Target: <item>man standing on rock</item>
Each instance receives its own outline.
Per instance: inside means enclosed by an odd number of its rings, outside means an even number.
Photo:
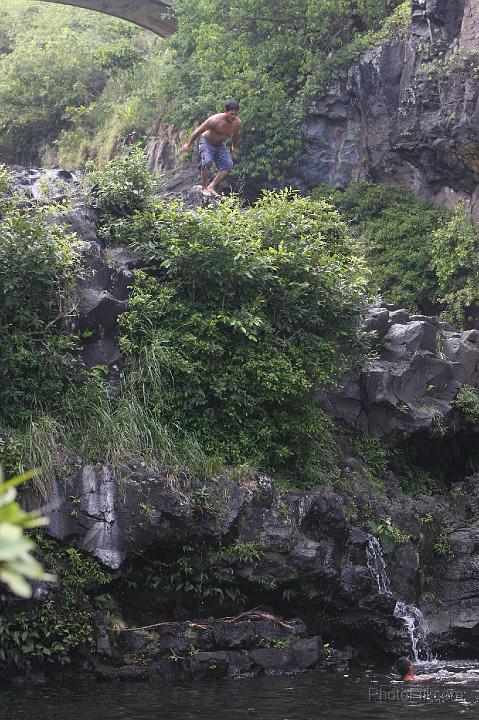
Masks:
[[[201,159],[202,181],[202,194],[206,197],[214,197],[218,196],[216,189],[221,181],[228,175],[233,166],[233,158],[236,158],[238,150],[239,134],[242,124],[238,115],[239,111],[239,104],[233,100],[226,102],[224,112],[211,116],[194,131],[187,143],[180,148],[181,153],[190,151],[193,143],[200,135],[199,148]],[[209,184],[209,173],[214,161],[218,173]],[[232,156],[223,143],[231,137],[231,146]]]

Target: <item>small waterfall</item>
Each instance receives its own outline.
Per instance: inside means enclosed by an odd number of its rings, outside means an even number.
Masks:
[[[431,654],[427,643],[428,627],[427,622],[421,611],[416,606],[397,600],[393,616],[402,619],[411,641],[412,655],[413,662],[417,662],[422,659],[431,660]],[[366,551],[367,565],[377,583],[379,593],[388,596],[392,596],[391,586],[382,549],[378,538],[369,534]]]
[[[410,637],[412,650],[412,659],[416,662],[420,660],[431,660],[431,653],[428,645],[427,638],[429,630],[426,619],[420,610],[415,606],[398,600],[394,612],[394,616],[402,619]]]
[[[372,535],[368,535],[368,545],[366,549],[367,563],[369,569],[375,578],[378,586],[379,593],[390,596],[392,593],[388,576],[385,562],[381,546],[378,538]]]

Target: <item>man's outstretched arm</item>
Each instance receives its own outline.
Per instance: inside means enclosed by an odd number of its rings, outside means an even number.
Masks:
[[[179,152],[182,153],[190,151],[193,144],[196,139],[204,132],[210,127],[210,122],[211,118],[209,118],[198,127],[197,127],[190,137],[187,143],[180,147]]]

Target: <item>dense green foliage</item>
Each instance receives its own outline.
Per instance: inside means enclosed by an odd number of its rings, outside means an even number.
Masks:
[[[234,96],[240,101],[245,130],[242,144],[243,170],[277,179],[300,150],[299,127],[309,98],[340,66],[356,60],[362,50],[409,21],[409,3],[398,0],[281,0],[272,4],[257,0],[197,0],[177,0],[178,33],[164,41],[128,24],[77,9],[46,6],[25,0],[9,0],[0,15],[0,155],[9,161],[54,160],[57,155],[64,164],[79,165],[91,156],[105,162],[122,145],[147,139],[160,116],[186,133],[207,116],[221,109],[225,100]],[[393,20],[381,31],[383,20],[399,6]]]
[[[10,209],[0,221],[0,422],[9,424],[28,417],[32,410],[61,405],[65,382],[72,377],[73,359],[69,352],[73,344],[72,336],[67,333],[66,320],[70,312],[70,299],[77,270],[78,260],[75,254],[73,241],[59,224],[54,224],[46,213],[33,213]]]
[[[115,216],[130,215],[137,211],[145,209],[149,202],[149,197],[153,190],[153,180],[145,167],[145,155],[141,149],[137,148],[116,157],[99,172],[91,172],[88,176],[87,183],[90,187],[90,204],[97,209],[101,217],[107,220],[109,216]]]
[[[337,452],[332,421],[315,406],[310,393],[325,387],[347,366],[353,354],[359,363],[364,344],[359,334],[359,316],[364,303],[367,275],[358,245],[350,239],[338,214],[329,204],[286,192],[266,194],[260,202],[244,210],[235,199],[225,200],[215,209],[185,211],[178,204],[160,201],[147,193],[150,182],[143,154],[135,150],[86,178],[101,219],[101,232],[107,242],[121,242],[141,252],[148,267],[138,272],[126,314],[120,317],[121,343],[125,361],[124,382],[119,397],[110,397],[102,368],[95,369],[86,382],[72,383],[74,365],[71,336],[66,335],[64,324],[70,290],[77,271],[73,241],[48,215],[11,211],[5,216],[2,240],[5,259],[0,288],[4,294],[3,403],[1,423],[11,430],[0,451],[9,472],[38,465],[61,474],[68,471],[60,447],[66,447],[92,461],[126,462],[131,456],[166,464],[172,472],[207,478],[223,465],[252,465],[288,475],[304,486],[332,482],[337,475]]]
[[[472,426],[477,426],[479,423],[479,393],[475,387],[464,385],[459,390],[456,397],[453,402],[454,406],[462,412],[465,423]]]
[[[433,235],[430,250],[432,254],[432,263],[438,282],[438,299],[446,309],[444,315],[451,322],[460,326],[466,326],[473,318],[477,323],[477,317],[479,310],[479,236],[477,228],[473,223],[469,212],[465,207],[459,206],[449,215],[448,221],[437,228]]]
[[[151,48],[159,48],[159,41],[149,34],[126,23],[114,20],[98,14],[65,7],[56,7],[24,0],[8,0],[0,10],[0,152],[3,160],[9,162],[37,162],[41,154],[46,161],[53,152],[46,147],[57,139],[62,130],[73,125],[79,115],[87,128],[89,123],[89,113],[93,111],[102,92],[119,73],[126,75],[135,67],[139,67]]]
[[[452,211],[433,203],[418,199],[407,189],[391,185],[375,185],[362,181],[351,184],[344,192],[321,186],[313,191],[312,196],[316,198],[325,197],[334,204],[356,238],[362,242],[371,274],[371,293],[380,292],[385,300],[414,312],[429,313],[441,312],[446,319],[462,327],[467,326],[479,303],[479,237],[467,211],[461,206]]]
[[[363,297],[364,270],[354,254],[340,219],[329,206],[285,194],[267,196],[244,213],[234,202],[223,203],[218,210],[184,214],[178,207],[162,204],[134,218],[125,233],[132,243],[153,264],[153,273],[138,272],[128,311],[120,320],[123,329],[122,348],[151,403],[159,409],[165,421],[196,432],[209,450],[235,463],[248,462],[266,468],[305,468],[314,456],[314,447],[324,430],[325,418],[313,405],[309,393],[331,381],[344,362],[344,342],[355,343],[358,315]],[[126,231],[120,220],[115,227],[117,237]]]
[[[354,235],[363,241],[371,274],[371,283],[373,292],[380,290],[386,300],[399,306],[404,306],[412,311],[429,311],[437,300],[438,284],[431,265],[430,250],[432,233],[444,222],[448,212],[439,206],[416,199],[409,190],[391,185],[375,185],[361,181],[352,184],[343,192],[321,187],[313,191],[313,197],[327,197],[338,209],[343,218],[347,221]]]
[[[121,345],[127,364],[128,383],[143,405],[145,399],[162,424],[195,434],[208,451],[231,463],[250,463],[263,468],[288,470],[313,477],[321,439],[329,430],[327,418],[314,406],[310,391],[325,387],[345,365],[346,358],[355,346],[359,350],[358,320],[364,297],[366,274],[359,252],[335,210],[326,203],[283,192],[265,194],[261,201],[244,211],[236,200],[224,201],[215,209],[185,212],[178,204],[156,201],[130,218],[103,217],[103,232],[139,251],[148,263],[148,270],[138,271],[128,310],[120,319],[122,331]],[[102,195],[102,173],[95,174],[96,196]],[[103,173],[106,187],[111,183],[112,167]],[[137,157],[133,157],[133,174],[137,173]],[[111,167],[123,162],[116,159]]]
[[[110,581],[111,577],[100,565],[97,561],[72,547],[63,548],[54,541],[38,535],[36,539],[42,553],[42,557],[49,570],[53,571],[58,579],[57,587],[50,590],[48,598],[41,603],[16,610],[9,609],[5,602],[6,598],[0,596],[0,668],[9,669],[15,668],[26,669],[38,661],[65,664],[70,663],[74,652],[81,647],[91,650],[95,649],[95,617],[87,596],[98,593],[101,587]]]

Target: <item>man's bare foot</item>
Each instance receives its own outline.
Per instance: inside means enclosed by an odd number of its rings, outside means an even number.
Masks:
[[[204,188],[203,186],[201,193],[202,191],[202,195],[206,197],[213,197],[213,196],[209,188]]]
[[[215,190],[214,186],[210,185],[207,188],[210,193],[210,196],[217,197],[219,196],[219,193]]]

